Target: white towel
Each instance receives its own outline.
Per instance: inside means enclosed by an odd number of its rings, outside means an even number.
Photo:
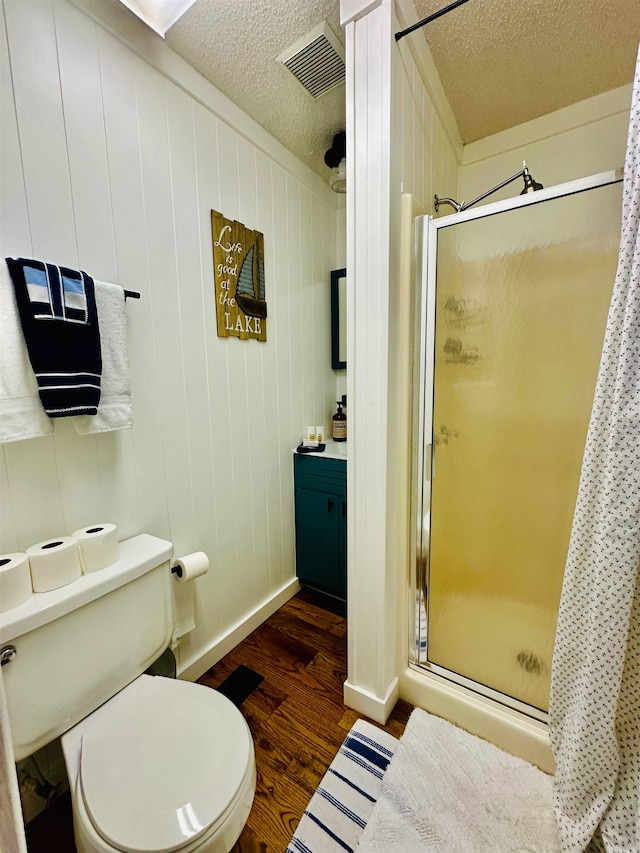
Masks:
[[[127,345],[127,322],[123,289],[116,285],[95,280],[95,294],[100,334],[102,357],[102,369],[101,396],[97,414],[93,416],[84,415],[73,418],[76,431],[80,434],[91,434],[133,427],[133,419]]]
[[[6,262],[3,258],[0,262],[0,442],[8,442],[47,435],[53,431],[53,423],[46,414],[39,398],[37,384],[30,362],[20,322],[14,289]]]
[[[5,693],[3,683],[3,678],[0,671],[0,849],[5,853],[27,853],[18,782]]]

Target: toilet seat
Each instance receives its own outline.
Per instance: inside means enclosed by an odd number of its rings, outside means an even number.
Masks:
[[[96,833],[112,848],[133,853],[163,853],[197,847],[216,832],[235,808],[239,797],[246,797],[247,783],[251,784],[255,766],[252,740],[247,724],[238,709],[220,693],[200,685],[159,677],[141,676],[72,730],[81,740],[77,787],[87,817]]]

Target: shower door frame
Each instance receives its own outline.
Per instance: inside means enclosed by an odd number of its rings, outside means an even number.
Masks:
[[[409,600],[409,665],[411,669],[454,683],[484,697],[542,722],[548,722],[548,714],[537,708],[427,660],[421,663],[419,659],[419,633],[416,627],[415,611],[417,592],[427,588],[431,553],[428,547],[425,564],[421,565],[424,532],[423,521],[425,510],[431,511],[431,494],[426,502],[423,487],[425,481],[432,482],[433,460],[433,422],[435,365],[437,242],[440,229],[621,182],[623,178],[622,169],[616,169],[478,207],[436,218],[428,214],[416,219],[417,271],[419,278],[416,302],[417,327],[415,335],[416,348],[414,361],[419,391],[413,419],[414,434],[417,438],[413,465],[411,562],[412,572]],[[428,658],[428,642],[425,650]]]

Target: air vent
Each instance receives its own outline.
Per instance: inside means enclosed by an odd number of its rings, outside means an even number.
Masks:
[[[328,25],[324,22],[309,33],[277,57],[278,61],[282,62],[313,97],[318,98],[344,80],[345,74],[344,49]]]

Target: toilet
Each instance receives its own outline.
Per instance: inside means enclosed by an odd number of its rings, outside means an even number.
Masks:
[[[253,740],[243,715],[224,695],[205,686],[144,673],[169,645],[172,631],[171,543],[145,533],[121,543],[118,562],[51,592],[35,594],[26,603],[0,614],[0,649],[15,649],[2,671],[16,760],[23,759],[60,735],[71,791],[77,853],[171,853],[229,853],[247,820],[255,792],[256,773]]]

